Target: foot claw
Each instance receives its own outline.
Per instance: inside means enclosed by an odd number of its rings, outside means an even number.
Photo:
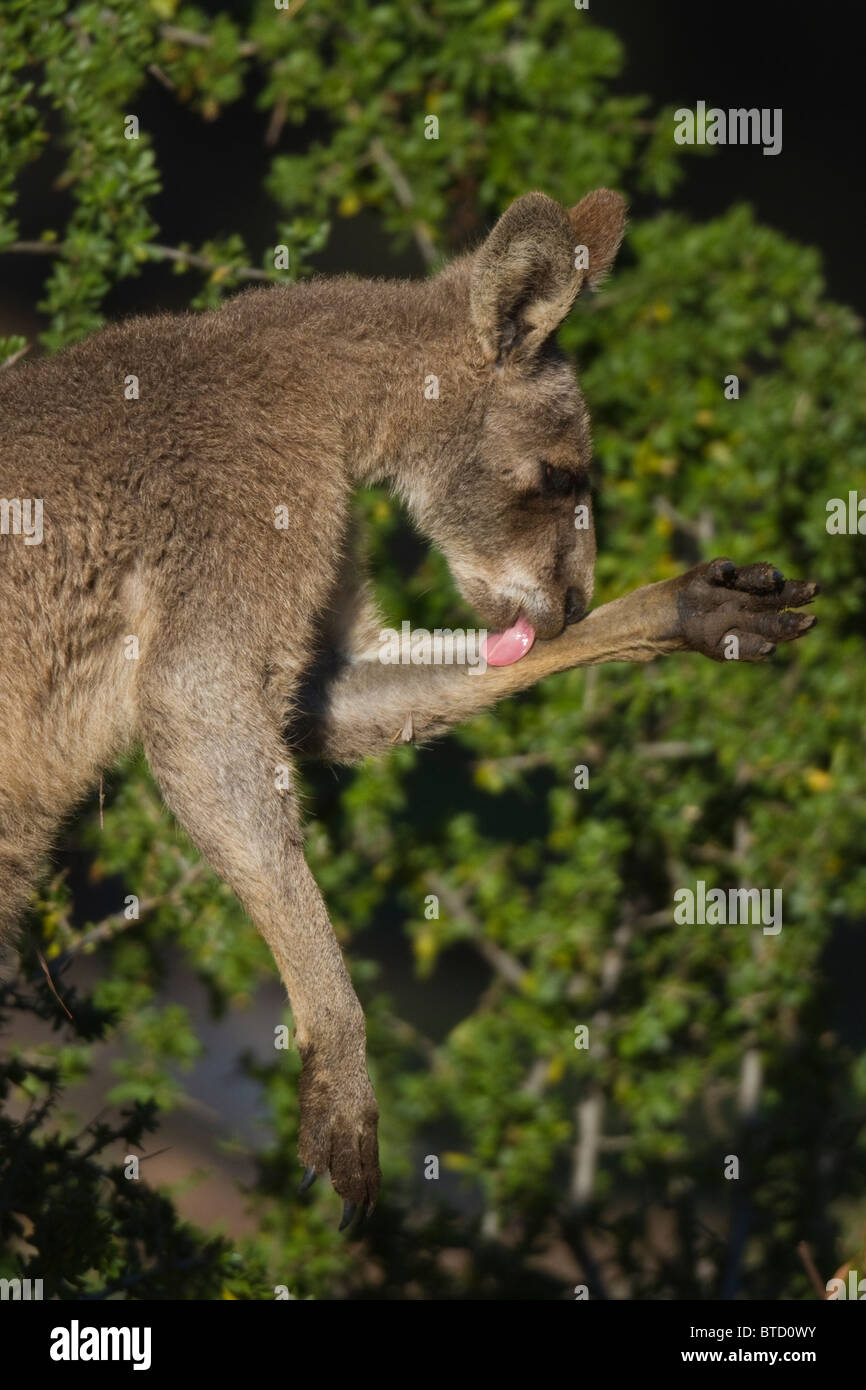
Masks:
[[[339,1225],[338,1230],[341,1232],[348,1228],[352,1223],[358,1209],[356,1202],[344,1201],[342,1218]]]
[[[314,1167],[306,1167],[303,1177],[298,1189],[299,1196],[305,1194],[316,1180],[318,1175]]]
[[[328,1174],[334,1188],[344,1202],[340,1231],[345,1230],[358,1214],[360,1208],[376,1200],[380,1180],[377,1139],[378,1108],[368,1076],[356,1066],[326,1067],[312,1046],[302,1057],[303,1063],[300,1088],[301,1121],[298,1147],[301,1162],[305,1169],[302,1190],[309,1186],[315,1174]]]

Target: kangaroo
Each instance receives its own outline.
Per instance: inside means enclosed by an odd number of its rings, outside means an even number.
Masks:
[[[538,191],[513,201],[482,244],[422,283],[320,278],[244,292],[210,313],[142,317],[114,324],[49,359],[17,366],[0,375],[0,695],[5,727],[0,756],[0,928],[12,928],[59,824],[123,749],[140,742],[167,805],[243,905],[273,953],[291,1002],[302,1065],[300,1089],[302,1188],[325,1172],[344,1201],[342,1226],[376,1202],[379,1185],[376,1099],[367,1073],[364,1017],[305,856],[293,774],[300,757],[351,762],[405,741],[429,739],[552,672],[610,661],[642,662],[679,650],[757,662],[810,628],[815,618],[795,611],[815,597],[817,584],[786,580],[770,565],[715,560],[590,611],[595,553],[589,480],[591,431],[579,381],[553,337],[585,284],[597,285],[619,250],[627,213],[621,196],[599,188],[568,210]],[[390,485],[425,536],[442,549],[459,590],[489,627],[486,670],[378,661],[380,623],[353,540],[352,490],[371,482]],[[426,399],[430,374],[439,378],[439,399]]]

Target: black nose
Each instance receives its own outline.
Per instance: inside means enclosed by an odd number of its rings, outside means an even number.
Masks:
[[[566,625],[570,625],[579,621],[585,615],[585,604],[579,591],[572,587],[567,590],[565,601],[565,608],[564,617]]]

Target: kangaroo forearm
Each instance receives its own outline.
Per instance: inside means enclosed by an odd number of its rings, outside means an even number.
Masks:
[[[537,643],[527,655],[511,666],[482,670],[465,666],[403,665],[366,661],[347,667],[324,691],[316,709],[310,711],[302,752],[331,762],[350,762],[372,753],[380,753],[401,742],[425,742],[484,710],[503,697],[533,685],[545,676],[576,666],[593,665],[611,661],[645,661],[686,644],[677,634],[676,580],[646,586],[597,609],[578,624],[566,628],[558,638]]]
[[[322,686],[307,706],[293,737],[299,753],[343,763],[386,750],[394,743],[428,740],[491,706],[500,698],[529,687],[547,675],[573,667],[616,661],[642,662],[676,650],[696,651],[720,663],[733,659],[759,663],[771,657],[778,642],[795,641],[813,626],[813,616],[793,611],[811,602],[818,590],[813,582],[785,580],[777,569],[763,562],[738,568],[728,559],[715,559],[674,578],[643,587],[601,607],[551,641],[537,642],[528,654],[511,666],[481,670],[462,666],[384,665],[375,660],[349,665]]]

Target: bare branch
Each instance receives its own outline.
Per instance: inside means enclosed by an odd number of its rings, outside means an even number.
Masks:
[[[672,760],[707,757],[714,751],[709,741],[670,740],[670,741],[643,742],[635,745],[635,753],[642,758],[664,760]]]
[[[578,1211],[582,1210],[591,1199],[600,1152],[606,1147],[602,1126],[604,1107],[604,1096],[599,1082],[592,1082],[585,1097],[576,1108],[576,1138],[573,1151],[570,1193],[571,1202]],[[605,952],[601,963],[600,994],[600,1006],[590,1021],[590,1037],[596,1029],[601,1034],[610,1021],[608,1008],[617,988],[624,968],[626,956],[636,925],[635,920],[627,920],[614,931],[612,944]],[[603,1061],[607,1046],[600,1040],[593,1043],[594,1056]]]
[[[75,1021],[71,1013],[58,992],[56,988],[43,954],[38,948],[36,952],[40,966],[44,973],[50,989],[55,998],[69,1019],[74,1023]]]
[[[389,181],[399,204],[406,210],[413,209],[415,202],[413,191],[403,171],[386,148],[380,138],[376,136],[369,146],[370,156],[378,165]],[[436,247],[425,224],[419,220],[414,220],[412,226],[413,236],[423,259],[428,266],[434,264],[438,256]]]
[[[216,262],[205,256],[179,248],[171,247],[155,243],[146,243],[142,248],[145,254],[153,259],[183,263],[210,272],[221,270],[234,275],[240,279],[271,282],[273,278],[269,272],[255,267],[243,266],[233,266],[229,263]],[[0,248],[2,252],[58,256],[62,255],[66,248],[63,242],[17,241]]]
[[[593,1087],[593,1093],[579,1103],[576,1109],[577,1142],[575,1149],[570,1195],[575,1207],[582,1208],[590,1200],[593,1191],[601,1138],[604,1101],[599,1089]]]
[[[265,145],[269,148],[275,147],[279,140],[287,115],[287,103],[285,97],[280,97],[274,104],[265,136]]]
[[[469,942],[499,976],[510,984],[520,988],[527,972],[519,960],[485,935],[483,924],[474,915],[461,894],[446,884],[428,875],[426,880],[431,892],[437,895],[454,917],[464,919],[471,927],[472,935],[468,938]]]
[[[54,256],[61,254],[63,248],[62,243],[37,241],[27,241],[23,240],[11,243],[1,248],[3,253],[10,252],[17,252],[29,254],[40,254]]]
[[[823,1301],[827,1301],[827,1291],[821,1279],[811,1254],[807,1241],[801,1241],[797,1247],[797,1252],[806,1270],[817,1296]]]
[[[154,243],[147,243],[144,248],[147,253],[155,258],[188,264],[212,272],[218,269],[224,269],[239,278],[260,281],[271,281],[272,277],[267,271],[253,267],[238,267],[225,263],[217,263],[204,256],[183,250]]]
[[[5,369],[11,366],[23,356],[31,350],[32,344],[28,342],[16,352],[4,360],[0,365],[0,370]]]
[[[159,31],[160,37],[167,41],[204,50],[211,48],[213,44],[213,39],[211,35],[169,24],[160,25]],[[258,45],[251,41],[242,41],[238,46],[238,52],[241,57],[248,57],[255,55],[258,51]]]
[[[149,63],[147,70],[162,86],[171,91],[176,91],[176,85],[157,63]]]
[[[695,519],[686,517],[673,506],[664,496],[656,495],[653,500],[656,513],[683,533],[693,538],[702,547],[709,545],[713,540],[715,533],[715,521],[712,513],[707,508]]]
[[[81,934],[64,949],[61,956],[68,957],[89,947],[101,944],[116,937],[140,921],[141,916],[163,906],[180,906],[183,890],[204,875],[206,867],[203,861],[196,861],[190,865],[178,881],[167,892],[139,902],[139,918],[128,919],[120,912],[105,918],[88,931]]]

